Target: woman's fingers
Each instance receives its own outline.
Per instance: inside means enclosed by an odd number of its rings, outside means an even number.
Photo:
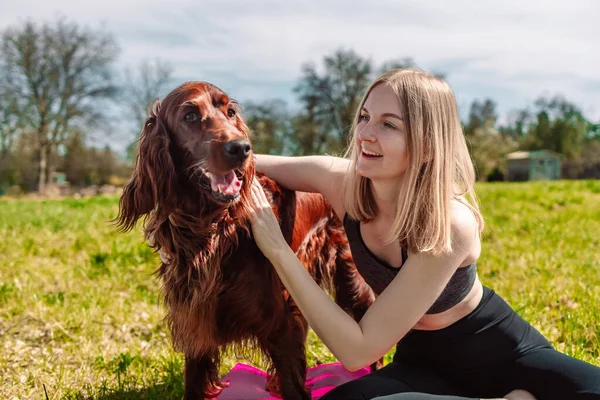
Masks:
[[[268,201],[264,192],[264,191],[260,185],[260,184],[255,178],[252,183],[251,191],[251,195],[252,199],[256,206],[260,206],[265,207],[267,206],[270,207],[270,203]]]
[[[266,197],[262,188],[256,179],[254,179],[251,186],[251,201],[250,208],[251,216],[255,223],[259,221],[256,220],[263,220],[266,224],[266,220],[263,219],[268,217],[263,212],[268,210],[272,212],[271,206]]]
[[[262,187],[258,181],[256,180],[255,179],[256,184],[257,185],[255,185],[258,196],[264,203],[268,203],[268,201],[266,197],[266,195]]]

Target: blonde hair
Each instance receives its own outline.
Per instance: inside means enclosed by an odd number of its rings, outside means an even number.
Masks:
[[[402,247],[412,252],[430,252],[434,254],[451,252],[451,201],[457,198],[471,209],[477,219],[480,233],[483,228],[483,221],[474,190],[475,176],[473,164],[467,146],[461,124],[455,97],[448,84],[443,80],[417,69],[398,69],[386,72],[372,82],[362,99],[353,120],[350,142],[345,156],[351,159],[350,168],[344,179],[344,205],[350,217],[362,221],[373,219],[378,213],[371,181],[357,174],[354,167],[360,152],[353,137],[359,120],[361,110],[371,90],[378,84],[388,84],[398,97],[402,109],[401,114],[407,128],[407,139],[408,167],[404,175],[399,194],[397,211],[387,236],[387,243],[399,240]]]

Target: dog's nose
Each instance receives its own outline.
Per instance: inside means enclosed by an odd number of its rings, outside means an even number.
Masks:
[[[236,161],[242,161],[246,159],[251,151],[251,145],[247,140],[241,139],[239,140],[235,140],[228,142],[224,145],[225,155],[230,158]]]

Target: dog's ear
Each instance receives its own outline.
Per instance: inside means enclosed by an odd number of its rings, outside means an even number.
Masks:
[[[139,219],[153,211],[156,219],[161,220],[168,217],[175,193],[174,189],[176,176],[174,165],[170,152],[170,140],[166,126],[159,116],[160,103],[158,100],[145,123],[139,139],[139,147],[132,177],[125,186],[119,202],[119,214],[116,219],[116,223],[120,230],[125,231],[131,230]]]

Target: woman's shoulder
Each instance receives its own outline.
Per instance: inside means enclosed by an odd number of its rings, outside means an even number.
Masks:
[[[343,200],[343,184],[345,176],[349,170],[351,161],[347,159],[333,156],[317,156],[313,159],[322,167],[311,176],[313,180],[317,191],[324,195],[333,208],[337,216],[343,221],[346,212]]]
[[[451,220],[452,248],[455,249],[458,247],[462,249],[468,249],[467,253],[471,255],[469,258],[477,258],[480,252],[480,235],[479,222],[474,212],[465,201],[458,199],[452,201],[451,214]]]
[[[460,199],[452,200],[451,215],[451,222],[453,241],[458,240],[462,242],[471,242],[474,240],[479,240],[479,222],[474,212],[466,203],[467,202]]]

